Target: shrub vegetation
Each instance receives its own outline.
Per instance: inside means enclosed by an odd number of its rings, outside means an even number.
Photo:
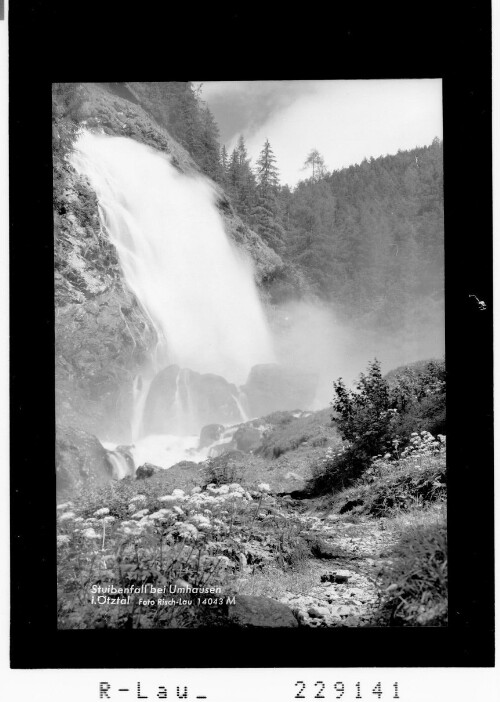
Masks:
[[[410,515],[395,548],[391,554],[392,563],[381,575],[380,583],[381,591],[380,607],[375,619],[375,624],[394,626],[443,626],[447,624],[448,618],[447,590],[448,586],[447,549],[447,534],[445,509],[437,509],[425,510],[416,515]]]
[[[411,436],[418,431],[444,433],[446,417],[445,410],[445,375],[444,362],[430,361],[417,369],[406,367],[386,378],[382,376],[380,362],[375,360],[369,364],[367,373],[361,373],[354,390],[349,390],[340,377],[334,384],[335,397],[332,403],[333,415],[344,443],[338,448],[328,450],[323,459],[315,468],[309,487],[313,493],[320,494],[335,492],[353,485],[370,467],[374,458],[379,456],[400,457],[401,451],[411,444]]]

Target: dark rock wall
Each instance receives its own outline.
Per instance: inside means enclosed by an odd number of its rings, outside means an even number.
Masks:
[[[107,458],[107,453],[97,438],[79,429],[58,424],[56,430],[56,484],[57,496],[59,500],[72,496],[80,490],[85,484],[106,485],[112,480],[112,468]]]

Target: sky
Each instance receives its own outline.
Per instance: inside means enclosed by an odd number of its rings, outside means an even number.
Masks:
[[[267,137],[277,160],[281,183],[293,187],[298,181],[309,177],[310,173],[302,168],[309,152],[315,147],[320,152],[329,171],[339,169],[360,162],[365,158],[375,157],[430,144],[435,137],[442,138],[442,87],[440,79],[400,79],[394,80],[304,81],[215,81],[201,82],[201,96],[208,104],[219,126],[221,142],[231,151],[235,146],[239,135],[243,134],[253,166]]]

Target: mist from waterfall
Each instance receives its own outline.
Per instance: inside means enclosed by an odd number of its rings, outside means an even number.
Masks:
[[[274,361],[272,341],[253,277],[251,264],[229,240],[224,229],[223,220],[216,206],[216,193],[212,184],[203,176],[182,174],[175,169],[168,156],[130,139],[96,134],[83,131],[77,141],[70,161],[77,171],[87,176],[97,196],[102,220],[112,242],[116,248],[126,281],[153,323],[159,340],[155,364],[157,370],[171,363],[202,373],[215,373],[236,384],[244,383],[252,366]]]

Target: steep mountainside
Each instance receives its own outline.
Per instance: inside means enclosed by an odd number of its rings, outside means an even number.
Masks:
[[[125,84],[55,84],[53,91],[53,152],[54,188],[56,388],[57,408],[68,423],[105,437],[130,414],[132,378],[156,342],[155,333],[147,317],[123,279],[116,252],[100,222],[97,199],[86,178],[79,176],[66,158],[79,128],[98,130],[110,135],[126,136],[171,155],[173,165],[184,173],[199,173],[199,168],[191,156],[141,104],[135,92]],[[282,275],[285,267],[280,257],[239,219],[220,186],[216,186],[220,196],[218,204],[228,234],[238,247],[245,250],[253,259],[256,280],[264,297],[268,297],[270,285]]]

